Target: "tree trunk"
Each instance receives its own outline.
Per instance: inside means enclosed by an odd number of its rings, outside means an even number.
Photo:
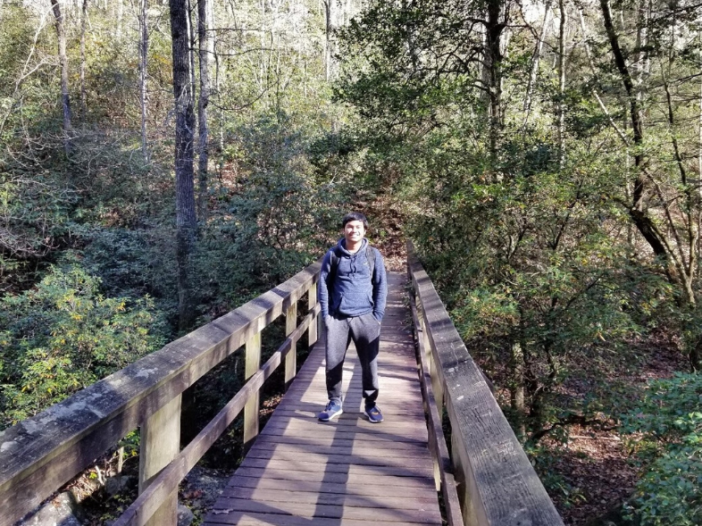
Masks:
[[[629,104],[630,118],[633,132],[634,152],[634,180],[631,207],[629,209],[629,214],[634,224],[641,234],[651,247],[655,255],[661,258],[668,272],[670,265],[669,255],[662,238],[653,221],[646,211],[644,201],[646,186],[643,171],[644,157],[643,150],[643,127],[639,102],[636,95],[634,84],[619,43],[619,37],[614,27],[609,4],[609,0],[599,0],[603,16],[604,24],[617,69],[626,91]]]
[[[531,107],[532,94],[537,77],[540,59],[551,12],[551,0],[547,0],[545,6],[545,10],[543,26],[535,49],[532,57],[530,75],[528,81],[523,108],[525,114],[524,125],[527,123]]]
[[[212,50],[208,32],[210,25],[210,2],[206,0],[198,0],[198,26],[199,48],[200,82],[200,94],[198,106],[199,156],[198,174],[199,178],[199,220],[201,224],[206,221],[207,211],[208,173],[209,152],[208,139],[209,132],[207,111],[210,93],[209,61]]]
[[[188,22],[187,0],[169,0],[171,25],[173,64],[173,84],[176,122],[175,137],[176,210],[178,295],[179,305],[179,328],[184,330],[190,327],[194,319],[192,292],[189,274],[189,259],[195,248],[196,230],[197,225],[195,207],[193,172],[193,146],[195,119],[194,115],[192,85],[190,75],[190,44]]]
[[[559,168],[563,170],[565,163],[565,104],[566,58],[566,30],[567,16],[564,0],[559,0],[560,21],[559,26],[558,72],[559,80],[558,103],[557,111],[558,119],[558,137],[559,159]]]
[[[489,0],[487,7],[486,36],[485,53],[486,57],[489,100],[489,124],[490,152],[493,160],[497,160],[497,152],[503,124],[502,99],[502,63],[503,57],[500,44],[505,24],[500,21],[501,0]]]
[[[117,9],[116,16],[116,22],[115,31],[116,29],[115,35],[117,41],[121,40],[122,36],[123,9],[124,7],[123,0],[117,0],[116,11]]]
[[[524,354],[522,344],[518,338],[511,342],[510,351],[510,362],[512,378],[510,385],[510,403],[514,418],[514,428],[516,433],[521,442],[526,434],[525,425],[525,378],[524,371],[525,367],[524,360]]]
[[[81,101],[81,116],[83,121],[85,121],[87,112],[85,81],[85,68],[86,64],[85,51],[85,38],[87,14],[88,0],[83,0],[82,5],[81,27],[80,40],[80,79]]]
[[[142,151],[145,163],[149,163],[150,158],[149,154],[147,136],[147,82],[148,60],[149,35],[148,30],[148,9],[149,5],[148,0],[141,0],[139,21],[140,27],[140,42],[139,46],[140,56],[139,66],[140,80],[141,129]]]
[[[331,64],[332,60],[331,53],[331,34],[333,29],[332,18],[332,4],[333,0],[324,0],[325,14],[325,42],[324,51],[325,73],[326,82],[329,82],[331,75]]]
[[[194,29],[192,21],[192,9],[191,0],[187,0],[186,6],[187,8],[187,29],[189,37],[189,44],[188,51],[190,63],[190,81],[192,85],[191,90],[194,98],[197,90],[196,79],[195,54],[194,50],[196,45],[195,29]]]
[[[61,73],[61,86],[63,117],[64,147],[66,155],[70,155],[72,148],[71,134],[72,134],[71,114],[68,82],[69,74],[64,19],[59,5],[58,0],[51,0],[53,11],[55,18],[55,26],[57,30],[59,58]]]

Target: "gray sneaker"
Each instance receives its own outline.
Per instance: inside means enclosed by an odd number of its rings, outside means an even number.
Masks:
[[[323,411],[318,414],[318,419],[323,422],[328,422],[332,419],[341,415],[343,411],[341,402],[334,400],[330,400]]]

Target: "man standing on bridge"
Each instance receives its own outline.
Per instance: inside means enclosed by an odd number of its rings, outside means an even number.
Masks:
[[[345,215],[342,221],[344,237],[324,255],[319,281],[319,300],[321,312],[326,328],[326,384],[329,401],[324,410],[317,415],[320,421],[327,422],[343,413],[342,378],[345,356],[351,340],[355,344],[362,370],[362,385],[365,408],[364,412],[371,423],[383,422],[383,416],[376,404],[379,390],[377,366],[381,324],[385,309],[387,294],[387,283],[383,258],[376,248],[370,247],[365,236],[368,225],[366,217],[357,211]]]

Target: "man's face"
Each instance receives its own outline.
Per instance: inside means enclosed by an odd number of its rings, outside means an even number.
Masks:
[[[344,227],[344,236],[348,245],[348,243],[354,244],[360,242],[363,238],[365,234],[365,228],[363,222],[358,220],[354,220],[347,223]]]

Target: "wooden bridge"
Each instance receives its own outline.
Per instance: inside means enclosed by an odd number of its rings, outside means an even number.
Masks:
[[[114,525],[174,525],[178,484],[240,413],[244,414],[244,440],[251,449],[205,520],[205,525],[358,526],[366,524],[557,526],[563,524],[480,372],[460,339],[426,273],[411,255],[408,275],[391,273],[388,303],[381,335],[379,404],[386,420],[373,425],[361,416],[360,365],[350,349],[344,371],[344,414],[330,423],[317,422],[316,416],[326,401],[323,341],[319,341],[317,293],[318,262],[269,292],[35,416],[0,434],[0,526],[13,525],[138,426],[141,430],[140,495]],[[180,449],[181,393],[235,351],[245,354],[246,384],[220,412],[184,449]],[[265,427],[259,431],[259,392],[265,380],[284,362],[286,394]],[[281,315],[285,315],[287,339],[261,367],[261,331]],[[298,372],[296,361],[296,343],[306,334],[312,350]],[[447,411],[451,430],[450,446],[442,432],[442,415]],[[299,319],[298,310],[308,311]]]

